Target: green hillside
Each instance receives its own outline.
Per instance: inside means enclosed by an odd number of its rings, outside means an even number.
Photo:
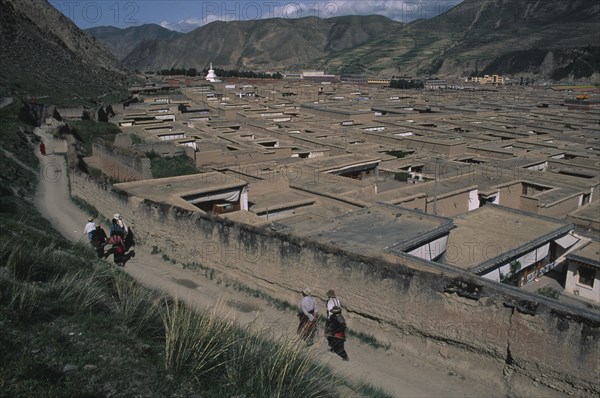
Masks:
[[[236,396],[269,397],[273,396],[334,397],[350,392],[355,396],[385,396],[378,390],[368,386],[352,387],[332,374],[328,368],[319,364],[303,343],[288,338],[270,339],[271,334],[239,326],[210,312],[199,312],[159,292],[145,288],[120,269],[96,257],[87,245],[75,244],[65,240],[33,206],[39,163],[33,154],[39,141],[32,132],[32,127],[19,119],[23,103],[17,102],[0,110],[0,179],[2,183],[0,194],[0,336],[0,396],[62,397],[71,396],[133,396],[154,397],[177,396],[228,397]]]

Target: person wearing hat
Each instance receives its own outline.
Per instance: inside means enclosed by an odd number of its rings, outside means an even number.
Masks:
[[[122,215],[121,215],[117,213],[115,215],[114,213],[114,218],[119,226],[123,234],[124,237],[127,232],[128,232],[128,229],[123,219]]]
[[[341,308],[341,305],[339,299],[337,298],[333,288],[326,292],[328,299],[326,306],[327,306],[327,316],[328,320],[331,314],[331,310],[333,307],[337,307]]]
[[[88,222],[85,226],[84,229],[84,233],[86,233],[89,241],[91,244],[92,240],[92,233],[95,229],[96,228],[93,217],[89,217],[91,218],[88,218]]]
[[[118,233],[123,239],[126,236],[127,232],[127,228],[125,224],[121,215],[117,213],[115,213],[112,220],[111,219],[111,223],[109,231],[109,235],[112,236],[114,232]]]
[[[297,331],[301,338],[311,345],[317,330],[317,305],[316,300],[312,297],[310,288],[306,287],[302,292],[302,298],[300,304],[300,311],[298,315],[300,323]]]

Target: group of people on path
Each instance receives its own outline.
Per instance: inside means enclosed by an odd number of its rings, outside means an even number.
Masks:
[[[108,237],[102,226],[95,223],[93,218],[89,218],[87,223],[83,229],[86,234],[90,243],[96,250],[98,258],[107,258],[113,255],[113,261],[118,266],[124,267],[126,262],[135,256],[135,251],[131,250],[135,245],[134,237],[132,229],[126,225],[121,215],[116,213],[111,221]],[[107,251],[105,247],[109,247]]]
[[[341,304],[334,291],[331,289],[326,293],[328,298],[326,306],[325,336],[327,339],[330,351],[335,353],[341,357],[344,361],[348,361],[349,357],[345,349],[346,331],[347,327],[346,322],[342,314]],[[297,331],[299,335],[308,345],[312,345],[318,329],[318,318],[317,302],[309,288],[305,288],[302,292],[302,298],[299,305],[300,309],[298,315],[300,323]]]

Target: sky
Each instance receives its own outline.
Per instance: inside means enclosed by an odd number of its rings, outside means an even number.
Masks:
[[[409,22],[416,19],[433,17],[450,9],[463,0],[336,0],[332,1],[298,0],[289,1],[273,0],[223,0],[215,1],[193,0],[138,0],[134,1],[108,0],[89,1],[85,0],[49,0],[51,4],[69,18],[79,27],[83,29],[92,27],[109,25],[123,28],[151,23],[182,32],[188,32],[196,28],[217,20],[226,21],[253,20],[271,18],[298,18],[312,16],[323,18],[347,15],[364,15],[379,14],[400,22]]]

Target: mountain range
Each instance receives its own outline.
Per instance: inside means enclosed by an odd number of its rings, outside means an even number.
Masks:
[[[277,70],[299,67],[305,67],[316,59],[332,54],[344,51],[390,34],[399,34],[403,25],[382,16],[371,16],[348,16],[325,19],[310,17],[298,19],[273,18],[260,20],[224,22],[218,21],[205,25],[186,34],[177,34],[156,25],[145,25],[121,30],[121,35],[113,28],[106,34],[106,27],[88,29],[88,32],[103,42],[130,68],[142,70],[153,70],[188,67],[203,69],[211,62],[221,68],[228,69]],[[128,54],[118,53],[115,48],[133,48]]]
[[[590,77],[599,70],[600,49],[597,45],[600,29],[600,3],[586,0],[465,0],[450,10],[433,18],[403,24],[378,15],[364,16],[347,16],[322,19],[311,17],[296,19],[275,18],[249,21],[213,22],[185,34],[171,31],[155,25],[145,25],[123,29],[108,27],[92,28],[87,31],[103,43],[128,67],[142,71],[176,68],[205,69],[210,62],[222,69],[247,69],[259,71],[312,69],[324,69],[336,73],[426,76],[453,76],[473,73],[530,74],[561,79]]]
[[[83,31],[45,0],[0,0],[0,96],[21,95],[48,96],[52,102],[95,102],[109,94],[121,95],[132,81],[132,70],[154,70],[176,68],[205,69],[211,61],[218,68],[269,72],[320,69],[335,73],[399,76],[441,77],[499,73],[517,76],[535,76],[557,80],[588,79],[598,80],[600,65],[599,29],[600,3],[586,0],[465,0],[455,7],[435,17],[403,24],[381,16],[347,16],[324,19],[315,18],[287,19],[277,18],[251,21],[213,22],[185,34],[167,30],[157,25],[145,25],[127,28],[101,27]]]

